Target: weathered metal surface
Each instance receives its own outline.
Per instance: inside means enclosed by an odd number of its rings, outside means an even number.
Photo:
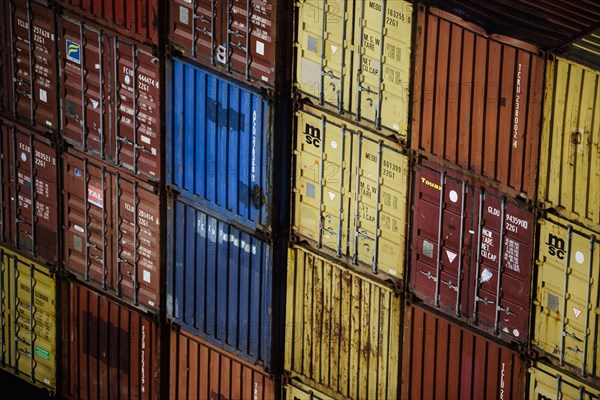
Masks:
[[[537,362],[528,370],[529,382],[529,388],[528,393],[530,399],[537,399],[541,400],[554,399],[569,399],[592,400],[597,399],[600,394],[600,388],[595,388],[584,382],[574,379],[570,376],[556,369],[544,364]]]

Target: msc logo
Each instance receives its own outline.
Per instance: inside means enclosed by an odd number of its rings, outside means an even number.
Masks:
[[[313,126],[309,124],[306,124],[305,129],[305,138],[307,143],[313,145],[317,148],[321,147],[320,146],[321,140],[320,134],[321,135],[320,129]]]
[[[548,238],[546,245],[548,246],[550,255],[555,256],[562,260],[565,258],[565,241],[557,236],[549,233]]]
[[[71,41],[70,40],[66,40],[66,58],[70,61],[80,64],[81,48],[79,44]]]

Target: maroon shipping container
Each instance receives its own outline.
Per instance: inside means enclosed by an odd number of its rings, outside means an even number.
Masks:
[[[239,399],[270,400],[275,398],[275,382],[264,370],[257,366],[247,363],[234,355],[212,346],[198,337],[186,332],[173,330],[171,334],[170,350],[170,361],[169,398],[173,400],[184,399]]]
[[[516,353],[496,343],[417,306],[412,306],[406,309],[403,341],[404,347],[402,366],[402,399],[523,399],[525,395],[526,366]]]
[[[2,212],[1,217],[1,239],[3,243],[20,251],[38,261],[56,266],[59,252],[58,183],[58,164],[56,147],[50,140],[21,125],[5,120],[0,120],[0,153],[2,157],[1,168],[2,183],[0,199]]]
[[[5,56],[3,62],[7,62],[8,79],[7,83],[7,99],[10,105],[10,117],[28,124],[41,131],[57,131],[59,127],[57,87],[57,42],[55,25],[56,21],[54,10],[49,6],[49,2],[41,0],[9,0],[4,6],[8,14],[0,22],[6,25],[7,34],[3,52]]]
[[[7,34],[6,17],[0,17],[0,113],[4,114],[8,114],[9,109],[8,106],[9,75],[10,53],[7,40]],[[2,1],[4,2],[0,2],[0,16],[8,16],[8,2]]]
[[[211,67],[216,67],[234,75],[236,79],[250,81],[257,86],[273,87],[275,81],[276,35],[276,0],[219,1],[207,0],[171,0],[169,34],[170,42],[177,48],[183,51],[185,57],[191,58]]]
[[[515,341],[526,343],[528,336],[528,328],[534,236],[534,216],[529,210],[484,187],[478,187],[459,175],[438,169],[429,163],[415,166],[412,241],[412,260],[410,268],[410,288],[417,297],[450,316],[467,322],[508,342]]]
[[[64,256],[64,267],[92,285],[135,306],[155,311],[159,309],[160,252],[159,197],[150,185],[138,180],[119,174],[117,170],[84,157],[81,153],[63,153],[64,216],[63,227],[65,235]]]
[[[55,0],[56,3],[62,6],[89,21],[111,29],[116,31],[123,36],[131,38],[141,43],[153,45],[158,45],[159,37],[159,24],[160,20],[159,9],[159,0]]]
[[[411,147],[424,156],[450,168],[454,164],[486,179],[487,183],[511,195],[535,200],[539,142],[541,133],[541,117],[544,79],[544,57],[531,45],[507,37],[486,34],[483,28],[465,22],[456,16],[421,4],[418,9],[418,24],[416,40],[416,56],[414,78],[414,102]]]
[[[62,119],[62,134],[66,141],[93,157],[113,164],[137,176],[157,182],[160,178],[160,106],[159,61],[152,53],[152,49],[127,41],[111,32],[87,24],[71,17],[64,16],[59,18],[60,52]]]
[[[63,397],[71,399],[159,399],[160,330],[158,324],[142,314],[93,291],[78,283],[63,281],[61,287],[61,326],[62,366],[59,380]]]

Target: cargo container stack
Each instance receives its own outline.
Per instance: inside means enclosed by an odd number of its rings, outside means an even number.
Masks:
[[[167,208],[167,316],[170,332],[170,374],[169,397],[174,398],[240,398],[271,399],[278,395],[283,358],[283,338],[286,249],[289,221],[290,96],[291,24],[287,23],[291,14],[290,2],[273,0],[229,1],[176,1],[169,2],[167,38],[166,162]]]
[[[300,0],[295,2],[294,112],[292,174],[291,242],[287,270],[284,398],[361,398],[380,399],[397,398],[400,393],[401,326],[402,316],[401,294],[405,272],[409,170],[408,144],[410,71],[413,10],[410,2],[352,2]]]

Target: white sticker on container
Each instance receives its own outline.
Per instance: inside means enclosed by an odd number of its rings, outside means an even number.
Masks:
[[[328,192],[328,194],[330,198],[331,202],[332,201],[335,199],[336,195],[336,194],[332,192]]]
[[[88,202],[98,207],[103,208],[103,194],[102,190],[91,185],[88,185],[87,194],[88,192]]]
[[[392,275],[395,276],[397,275],[397,272],[393,269],[391,269],[387,272]]]
[[[481,274],[481,277],[480,282],[483,283],[489,281],[493,276],[493,274],[489,269],[485,268],[484,269]]]
[[[151,139],[148,137],[144,135],[141,135],[140,138],[141,141],[147,144],[150,144],[151,143]]]
[[[336,141],[332,141],[331,143],[331,147],[334,149],[338,148],[337,147],[337,143]]]
[[[401,129],[400,128],[398,124],[394,124],[392,125],[393,129],[397,130]]]
[[[92,99],[90,100],[91,102],[94,110],[95,109],[98,107],[99,103],[98,101]]]
[[[85,232],[84,228],[78,225],[74,225],[74,229],[79,232],[83,233]]]
[[[575,316],[576,320],[579,317],[582,311],[574,307],[573,308],[573,312]]]
[[[338,49],[338,47],[332,44],[331,47],[332,54],[334,54],[335,55]]]
[[[455,253],[449,250],[446,250],[446,252],[449,262],[452,263],[456,257],[457,255],[457,253]]]
[[[519,337],[520,335],[520,334],[519,330],[515,329],[513,330],[513,334],[515,337]]]
[[[450,200],[454,203],[456,203],[458,199],[458,195],[456,191],[455,190],[451,190],[449,194],[449,196]]]
[[[154,306],[155,304],[153,301],[149,300],[148,303],[150,306]]]
[[[125,75],[124,79],[125,83],[129,85],[131,80],[130,76],[129,75]]]
[[[186,25],[190,24],[189,23],[189,12],[188,8],[181,6],[180,7],[180,11],[179,16],[180,22]],[[186,2],[191,3],[191,0],[185,0]]]
[[[145,270],[143,270],[143,280],[148,283],[152,282],[151,281],[151,275],[149,271]]]
[[[256,44],[256,52],[261,55],[264,55],[265,47],[264,43],[260,41],[257,41]]]
[[[156,148],[151,148],[151,153],[152,155],[156,155],[157,153],[157,152]]]
[[[585,257],[583,253],[579,251],[578,250],[575,254],[575,259],[578,264],[583,264],[585,260]]]
[[[21,159],[23,162],[27,161],[27,154],[26,156],[25,152],[21,152]]]
[[[266,82],[270,82],[269,81],[268,77],[264,76],[262,76],[261,79]]]
[[[99,70],[101,66],[101,65],[97,63],[96,65],[95,63],[95,69]]]
[[[43,89],[40,88],[39,93],[40,100],[44,102],[47,102],[47,92]]]

